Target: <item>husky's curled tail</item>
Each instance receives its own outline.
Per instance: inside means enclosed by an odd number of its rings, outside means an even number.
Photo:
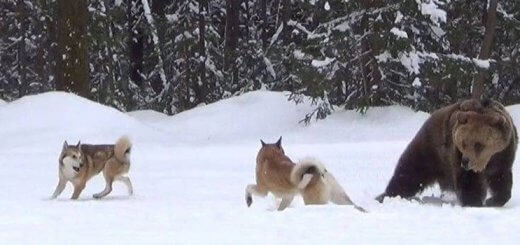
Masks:
[[[321,176],[321,172],[319,168],[316,164],[312,163],[302,163],[300,164],[296,164],[293,168],[291,172],[290,179],[292,183],[298,187],[298,189],[303,190],[308,186],[313,178],[318,180]]]
[[[132,145],[128,137],[126,136],[122,136],[122,137],[118,139],[114,146],[114,154],[117,160],[122,162],[125,163],[129,163],[130,159],[130,154]]]
[[[352,202],[348,195],[332,174],[324,166],[318,159],[312,158],[305,158],[298,162],[293,171],[294,175],[290,175],[292,179],[302,175],[299,187],[302,186],[301,191],[305,204],[324,204],[330,202],[339,205],[352,205],[361,212],[366,212],[364,209]]]

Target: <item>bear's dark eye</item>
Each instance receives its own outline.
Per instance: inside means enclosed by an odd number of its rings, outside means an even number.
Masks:
[[[478,142],[474,144],[474,148],[476,152],[481,152],[483,150],[484,146],[484,145],[479,142]]]
[[[467,145],[465,141],[463,141],[462,144],[462,148],[465,149],[466,149],[466,147]]]

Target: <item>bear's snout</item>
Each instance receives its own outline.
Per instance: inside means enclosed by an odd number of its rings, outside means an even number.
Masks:
[[[470,170],[469,166],[469,162],[470,162],[469,158],[465,157],[462,157],[461,162],[461,167],[466,170]]]

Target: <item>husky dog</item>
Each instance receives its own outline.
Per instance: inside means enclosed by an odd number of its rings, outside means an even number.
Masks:
[[[59,159],[59,182],[51,198],[54,199],[61,194],[65,187],[68,180],[74,185],[74,190],[71,199],[77,199],[84,188],[88,180],[102,171],[106,182],[106,186],[104,190],[99,193],[93,195],[94,198],[101,198],[109,194],[112,190],[112,185],[115,180],[121,181],[127,186],[129,195],[133,195],[133,188],[130,179],[124,174],[128,173],[130,166],[130,158],[131,143],[127,137],[122,137],[113,145],[99,145],[81,144],[79,141],[77,145],[69,145],[65,140]]]
[[[337,182],[332,174],[326,170],[322,164],[317,160],[312,158],[308,158],[296,164],[286,156],[281,145],[281,137],[275,144],[266,144],[261,140],[262,146],[257,156],[256,171],[256,185],[247,185],[245,198],[248,208],[252,203],[252,194],[264,197],[270,192],[277,197],[282,199],[278,209],[280,211],[288,207],[292,201],[295,195],[302,195],[305,205],[320,204],[325,204],[330,201],[336,204],[343,205],[354,205],[358,210],[365,211],[353,203],[343,189]]]

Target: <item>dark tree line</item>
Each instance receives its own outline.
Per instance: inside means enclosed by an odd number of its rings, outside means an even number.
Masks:
[[[520,103],[520,3],[515,0],[479,0],[387,0],[347,1],[339,0],[36,0],[0,0],[0,98],[9,101],[25,95],[54,90],[70,91],[122,110],[153,109],[171,114],[253,90],[262,89],[292,91],[289,99],[298,103],[306,96],[312,97],[317,109],[305,119],[324,118],[336,107],[364,110],[372,106],[400,104],[420,110],[430,111],[441,106],[472,95],[492,97],[507,104]]]

